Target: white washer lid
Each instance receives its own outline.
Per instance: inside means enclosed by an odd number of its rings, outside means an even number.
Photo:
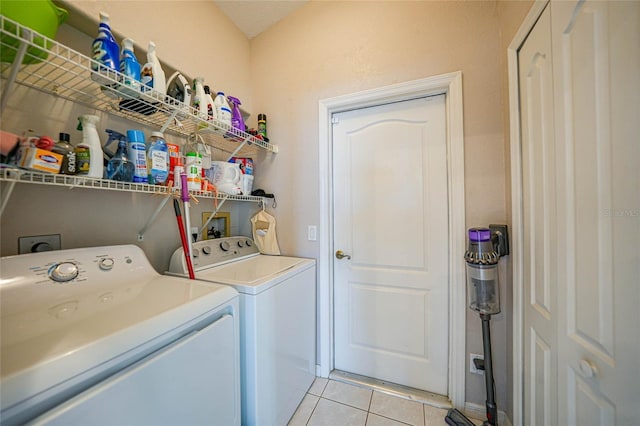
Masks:
[[[245,294],[258,294],[270,288],[290,276],[310,267],[316,262],[312,259],[281,256],[258,255],[238,261],[232,262],[209,269],[202,269],[195,274],[197,279],[231,285],[239,292]]]
[[[174,277],[154,274],[142,273],[139,280],[126,280],[109,286],[97,285],[93,291],[87,291],[85,286],[75,294],[66,292],[65,300],[52,299],[46,304],[41,298],[34,297],[33,286],[25,285],[22,293],[14,280],[4,279],[0,287],[1,321],[0,369],[2,380],[2,410],[110,360],[184,324],[223,305],[237,296],[237,292],[229,287]]]

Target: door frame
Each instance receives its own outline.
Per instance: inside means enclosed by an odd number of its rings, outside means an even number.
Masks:
[[[523,212],[522,203],[522,152],[521,148],[519,86],[518,77],[518,52],[550,0],[536,0],[530,10],[513,39],[507,50],[509,99],[510,139],[511,197],[511,260],[512,264],[513,308],[512,320],[513,328],[513,360],[512,364],[513,384],[513,413],[512,422],[513,426],[522,426],[524,412],[523,403],[524,381],[523,373],[524,365],[524,314],[523,241],[522,236],[524,231],[522,217]]]
[[[320,350],[317,375],[326,378],[334,368],[333,279],[333,225],[332,114],[350,110],[440,94],[446,94],[447,163],[449,235],[449,353],[448,396],[454,406],[463,408],[465,404],[466,340],[466,295],[465,268],[463,256],[466,246],[464,174],[464,151],[462,73],[459,71],[321,100],[319,102],[319,194],[320,198],[319,229],[318,287],[319,309],[318,313]]]

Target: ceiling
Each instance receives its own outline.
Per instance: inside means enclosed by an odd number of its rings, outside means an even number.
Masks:
[[[309,0],[212,0],[221,10],[250,40],[273,25],[292,12],[304,4]]]

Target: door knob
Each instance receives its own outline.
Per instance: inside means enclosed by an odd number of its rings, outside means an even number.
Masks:
[[[337,259],[341,259],[345,258],[349,260],[351,259],[351,256],[346,254],[341,250],[337,250],[339,251],[336,251],[335,255]]]
[[[582,374],[585,378],[591,378],[595,376],[597,372],[597,369],[595,365],[591,362],[587,360],[584,359],[579,362],[579,369]]]

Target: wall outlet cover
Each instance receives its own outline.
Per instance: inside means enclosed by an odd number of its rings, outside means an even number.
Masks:
[[[19,237],[19,254],[41,252],[61,249],[61,234],[50,234],[52,235],[29,236]]]

